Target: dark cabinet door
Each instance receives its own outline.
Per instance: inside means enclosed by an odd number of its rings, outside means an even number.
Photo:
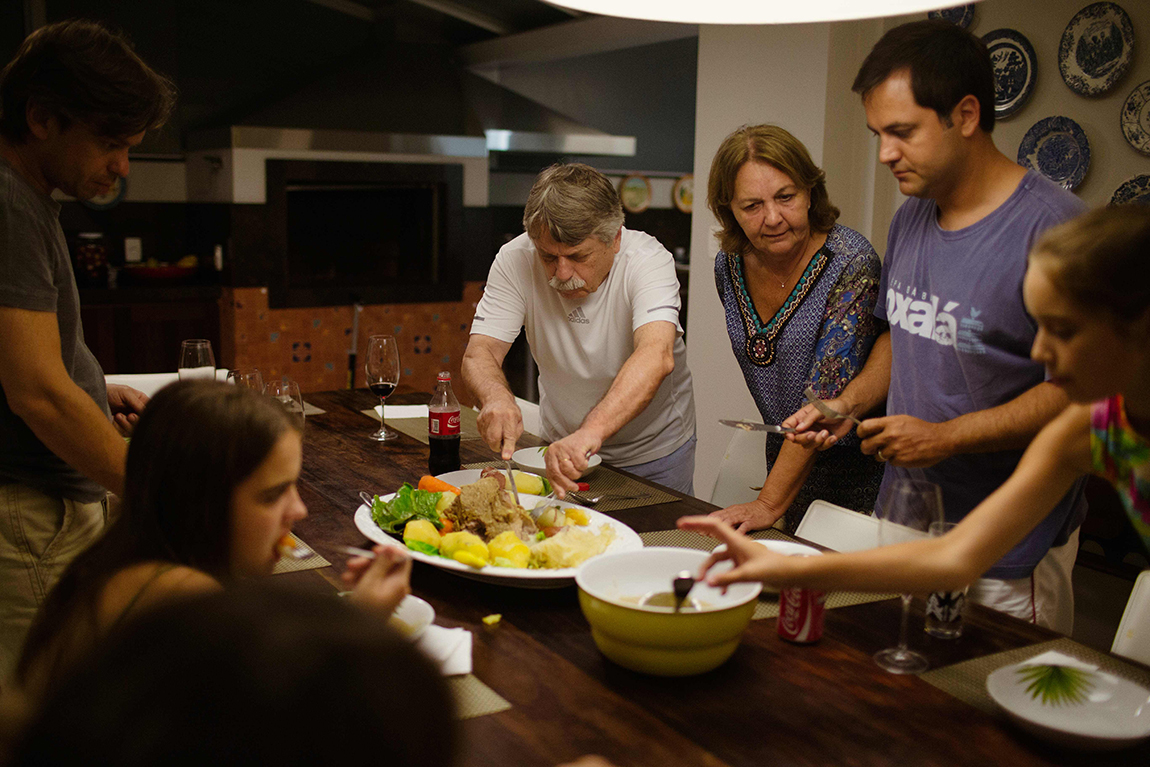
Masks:
[[[165,303],[99,304],[83,307],[81,312],[86,342],[106,373],[145,373],[172,372],[176,370],[181,341],[191,338],[205,338],[211,341],[218,366],[223,362],[220,358],[220,313],[218,300],[205,301],[182,301]]]

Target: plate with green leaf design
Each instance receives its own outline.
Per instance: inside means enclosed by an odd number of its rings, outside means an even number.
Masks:
[[[990,674],[986,682],[989,695],[1019,727],[1046,740],[1074,748],[1093,750],[1110,750],[1123,748],[1150,736],[1150,691],[1132,682],[1078,662],[1069,665],[1037,663],[1035,659],[1003,667]]]

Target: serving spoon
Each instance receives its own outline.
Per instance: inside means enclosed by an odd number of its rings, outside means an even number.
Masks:
[[[678,576],[673,581],[673,589],[675,601],[674,612],[679,612],[682,605],[695,583],[695,579],[689,571],[684,570],[679,572]]]

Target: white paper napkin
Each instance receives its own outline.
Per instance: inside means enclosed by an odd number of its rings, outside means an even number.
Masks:
[[[394,419],[415,418],[427,418],[429,414],[429,410],[427,405],[387,405],[387,415]],[[374,408],[377,416],[381,416],[381,405]]]
[[[1084,671],[1093,672],[1098,670],[1098,666],[1086,663],[1066,654],[1053,650],[1043,653],[1020,663],[1021,666],[1030,666],[1039,665],[1056,666],[1080,669]]]
[[[446,628],[432,624],[428,627],[415,645],[426,655],[439,664],[442,673],[446,676],[469,674],[472,669],[472,633],[464,628]]]

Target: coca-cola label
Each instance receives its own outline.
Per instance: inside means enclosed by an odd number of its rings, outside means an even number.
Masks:
[[[439,436],[451,436],[460,434],[460,411],[434,412],[429,412],[429,434]]]
[[[788,641],[799,643],[815,643],[821,638],[823,631],[825,593],[814,589],[792,588],[785,588],[780,591],[777,627],[779,636]]]

